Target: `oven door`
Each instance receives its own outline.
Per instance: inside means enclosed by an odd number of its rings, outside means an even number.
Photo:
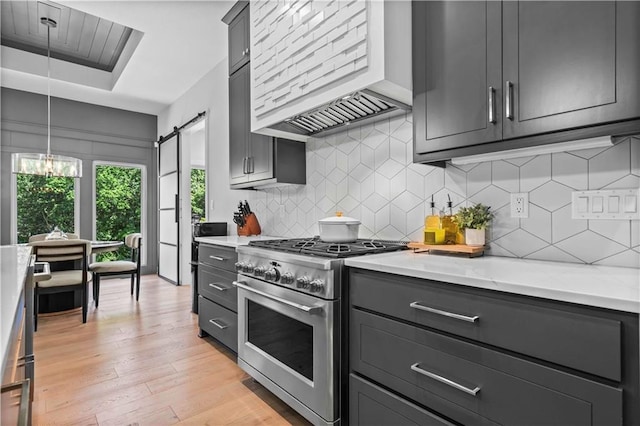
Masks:
[[[310,409],[324,420],[310,418],[316,425],[320,422],[330,424],[338,419],[339,327],[339,301],[328,301],[248,277],[240,275],[235,283],[238,290],[238,357],[240,366],[248,365],[247,372],[307,418],[311,415],[304,408]],[[273,383],[264,383],[260,374]],[[296,401],[305,406],[300,407]]]

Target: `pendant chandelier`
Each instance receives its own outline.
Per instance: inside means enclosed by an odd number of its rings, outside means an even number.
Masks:
[[[51,145],[51,106],[50,83],[50,32],[51,28],[56,28],[57,22],[47,17],[41,17],[40,22],[47,27],[47,154],[35,153],[16,153],[12,154],[12,172],[22,174],[39,175],[49,177],[71,177],[78,178],[82,176],[82,160],[71,157],[51,154],[50,143]]]

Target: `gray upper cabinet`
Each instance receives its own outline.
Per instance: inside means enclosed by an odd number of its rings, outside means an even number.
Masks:
[[[640,2],[585,2],[490,1],[486,2],[413,2],[414,107],[414,162],[429,162],[448,159],[457,156],[519,147],[541,143],[611,134],[627,134],[640,130],[637,119],[632,126],[620,122],[640,118],[640,87],[637,76],[640,70],[637,52],[640,47]],[[554,134],[553,138],[541,142],[539,135]]]
[[[228,24],[229,46],[229,136],[230,188],[249,188],[263,185],[286,184],[306,184],[306,166],[305,143],[272,137],[251,132],[251,85],[249,55],[249,5],[245,0],[236,3],[222,20]]]
[[[501,2],[453,2],[419,1],[413,3],[414,29],[414,60],[418,68],[414,73],[414,123],[416,134],[416,151],[420,153],[447,149],[502,139],[502,109],[498,98],[502,81],[501,64]],[[423,23],[418,26],[416,19]]]
[[[229,66],[229,74],[232,74],[238,70],[244,65],[249,62],[250,45],[249,18],[249,9],[248,2],[239,3],[243,8],[240,12],[229,24],[228,30],[229,36],[228,50]]]
[[[271,137],[257,134],[250,132],[250,68],[248,64],[229,77],[229,121],[230,182],[231,186],[240,185],[272,178],[274,174],[273,161],[273,141]]]

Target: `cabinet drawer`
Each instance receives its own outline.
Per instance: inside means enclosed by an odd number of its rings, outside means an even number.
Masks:
[[[198,270],[199,275],[198,280],[199,294],[237,313],[237,288],[233,286],[232,282],[236,279],[237,275],[227,271],[205,266],[200,266]]]
[[[353,305],[454,334],[617,381],[621,381],[622,347],[621,321],[593,315],[578,313],[579,309],[534,299],[456,285],[352,269],[349,278]]]
[[[460,412],[466,410],[500,424],[614,425],[622,424],[622,390],[615,388],[430,331],[357,310],[351,310],[351,365],[353,370],[447,417],[465,423],[469,421],[460,417]]]
[[[351,425],[364,425],[368,426],[379,425],[410,426],[453,426],[453,424],[432,413],[393,394],[359,377],[352,374],[349,381],[350,402],[349,413]]]
[[[199,263],[209,265],[232,272],[235,272],[235,264],[237,260],[237,254],[234,248],[222,246],[200,244],[198,253]]]
[[[198,319],[199,327],[211,336],[215,338],[235,352],[237,353],[237,314],[199,295],[199,310]]]

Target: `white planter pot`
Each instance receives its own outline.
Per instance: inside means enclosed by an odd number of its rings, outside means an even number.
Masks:
[[[469,246],[483,246],[485,243],[485,229],[474,229],[466,228],[465,231],[465,244]]]

